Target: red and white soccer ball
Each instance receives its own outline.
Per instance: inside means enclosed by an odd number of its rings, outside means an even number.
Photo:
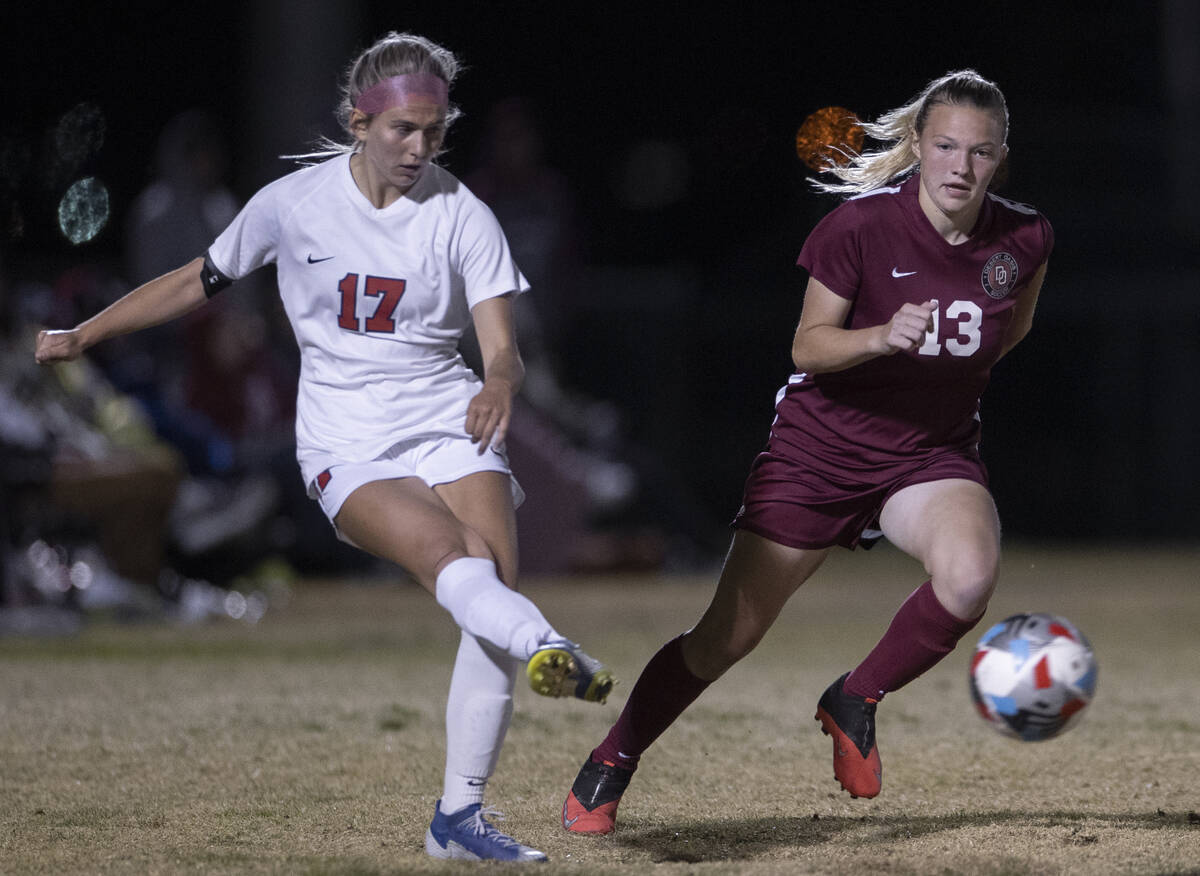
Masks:
[[[1044,613],[1016,614],[995,625],[983,634],[972,659],[969,676],[971,696],[981,716],[1001,733],[1025,741],[1041,741],[1058,735],[1073,725],[1094,696],[1097,678],[1097,665],[1090,643],[1078,628],[1064,617]]]

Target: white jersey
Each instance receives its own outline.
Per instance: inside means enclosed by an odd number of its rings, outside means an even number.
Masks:
[[[492,212],[455,177],[440,167],[428,165],[410,191],[384,209],[375,208],[354,183],[347,154],[292,173],[259,190],[208,251],[215,268],[234,280],[271,261],[277,264],[279,292],[302,353],[296,427],[298,457],[306,485],[334,462],[367,462],[402,440],[449,435],[464,437],[467,404],[480,390],[480,381],[459,356],[456,346],[470,319],[470,308],[487,298],[526,291],[529,286],[511,257],[507,242]]]

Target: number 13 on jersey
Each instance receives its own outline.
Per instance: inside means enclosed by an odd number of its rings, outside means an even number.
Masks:
[[[365,276],[363,294],[380,299],[372,314],[366,318],[365,325],[360,325],[360,319],[357,311],[359,274],[349,272],[339,283],[337,288],[340,294],[339,327],[347,330],[380,333],[392,333],[395,329],[395,322],[392,316],[406,287],[406,281],[401,279]]]
[[[981,328],[983,317],[983,310],[972,301],[956,300],[946,307],[945,312],[946,319],[957,321],[958,335],[945,340],[945,348],[952,356],[967,357],[979,350],[981,343]],[[938,341],[940,324],[940,309],[935,309],[932,314],[933,324],[932,330],[926,333],[924,343],[916,352],[921,355],[936,356],[940,354],[942,346]]]

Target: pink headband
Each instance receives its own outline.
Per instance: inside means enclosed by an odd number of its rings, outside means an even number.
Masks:
[[[407,102],[414,97],[423,97],[445,107],[448,102],[448,84],[441,78],[431,73],[416,73],[394,76],[383,80],[363,92],[355,103],[355,108],[368,114],[373,115]]]

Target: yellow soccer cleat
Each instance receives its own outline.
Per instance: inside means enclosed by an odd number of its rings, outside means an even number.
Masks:
[[[533,690],[543,696],[556,697],[571,696],[590,702],[604,703],[616,681],[611,672],[602,663],[583,652],[577,644],[566,640],[558,640],[545,643],[536,650],[527,663],[526,673]]]

